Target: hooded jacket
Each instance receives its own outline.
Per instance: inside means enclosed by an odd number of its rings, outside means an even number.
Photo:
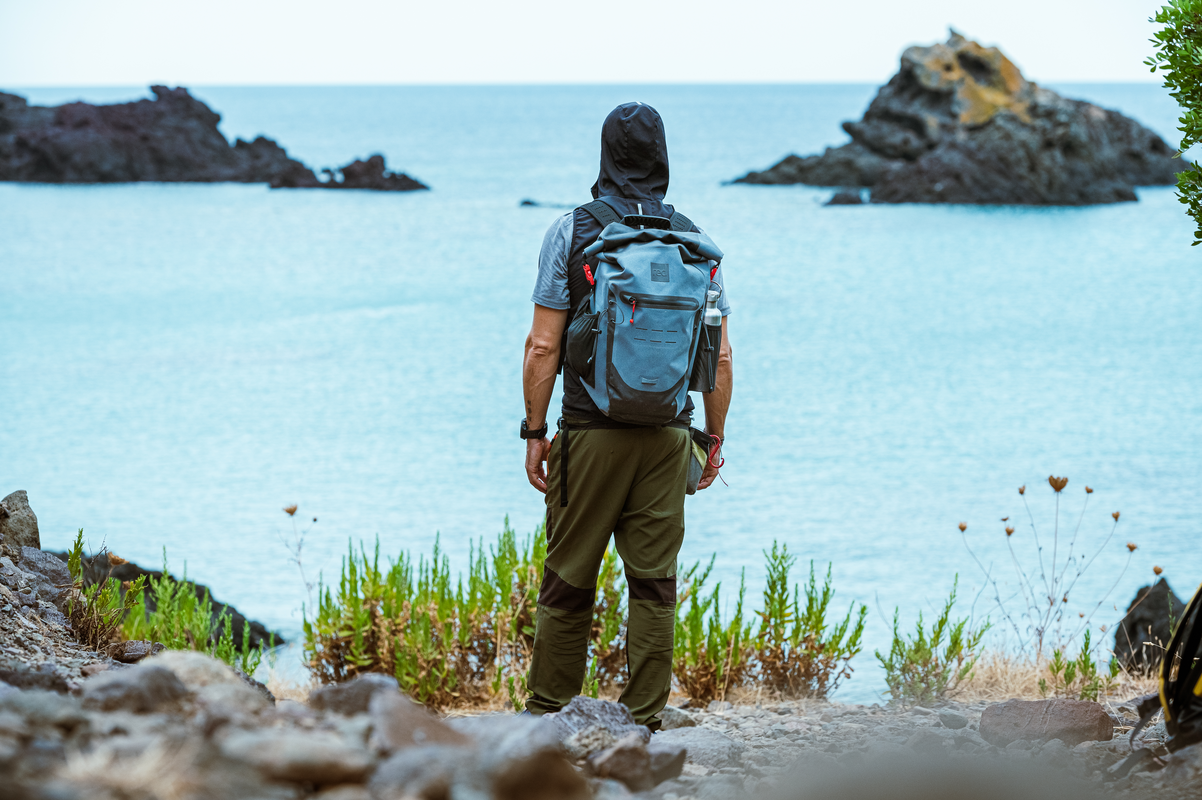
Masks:
[[[670,217],[675,209],[663,202],[669,183],[669,168],[664,127],[661,117],[653,107],[636,102],[619,105],[607,117],[602,125],[599,175],[591,190],[593,199],[602,199],[622,216],[637,214]],[[573,230],[567,265],[570,305],[569,322],[582,304],[591,296],[592,289],[583,269],[585,248],[597,239],[602,227],[591,214],[578,208],[573,213]],[[579,376],[565,363],[563,367],[563,410],[565,418],[608,427],[631,427],[608,419],[596,406],[588,395]],[[690,417],[694,407],[689,397],[681,420]]]

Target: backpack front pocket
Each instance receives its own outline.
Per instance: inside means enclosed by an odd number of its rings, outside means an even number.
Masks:
[[[607,383],[615,405],[628,417],[647,419],[652,424],[661,424],[674,418],[680,411],[676,406],[682,386],[690,376],[699,304],[694,298],[618,292],[612,326],[612,345]]]

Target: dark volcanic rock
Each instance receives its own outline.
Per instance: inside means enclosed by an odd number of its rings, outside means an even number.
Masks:
[[[56,183],[171,182],[244,182],[308,188],[365,188],[399,191],[428,188],[404,175],[385,172],[383,158],[376,156],[366,162],[356,161],[342,169],[343,181],[320,182],[309,167],[291,157],[273,140],[261,136],[249,142],[239,139],[231,146],[217,127],[221,117],[182,87],[151,86],[154,98],[112,105],[95,105],[77,102],[55,107],[31,106],[19,95],[0,93],[0,181]]]
[[[1085,102],[1068,99],[1028,81],[997,48],[985,48],[954,33],[946,44],[908,48],[902,55],[900,70],[879,92],[860,121],[843,123],[852,142],[805,159],[793,154],[764,172],[751,172],[736,183],[872,187],[871,202],[1078,205],[1136,200],[1133,186],[1175,184],[1175,173],[1188,167],[1159,136],[1124,115]]]
[[[1170,618],[1180,620],[1187,605],[1174,594],[1165,579],[1161,578],[1155,585],[1140,588],[1129,606],[1120,626],[1115,632],[1114,655],[1126,669],[1144,669],[1158,665],[1162,646],[1167,646],[1171,635]]]
[[[309,171],[288,173],[270,182],[272,188],[318,188],[341,189],[362,189],[382,191],[404,191],[425,190],[430,188],[402,173],[387,172],[383,155],[376,154],[369,157],[366,161],[356,160],[336,171],[327,169],[322,171],[327,177],[326,181],[317,181]]]
[[[835,193],[825,205],[829,206],[846,205],[856,205],[864,203],[859,190],[853,189],[845,189]]]

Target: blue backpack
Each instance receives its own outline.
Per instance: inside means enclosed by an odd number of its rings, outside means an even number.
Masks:
[[[677,212],[670,218],[630,215],[623,218],[601,199],[582,207],[604,226],[599,238],[585,249],[585,271],[592,288],[592,296],[582,303],[566,334],[565,360],[580,376],[586,391],[602,413],[618,422],[659,427],[672,422],[684,411],[688,390],[713,392],[718,342],[704,324],[707,293],[723,254],[705,233],[691,232],[692,221]]]

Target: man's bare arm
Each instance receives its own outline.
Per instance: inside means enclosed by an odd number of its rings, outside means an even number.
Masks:
[[[707,432],[724,439],[724,427],[733,389],[733,370],[732,351],[729,339],[729,316],[723,318],[721,343],[715,381],[715,392],[703,394]],[[707,462],[698,486],[698,490],[707,488],[717,477],[718,469]],[[721,464],[721,455],[720,451],[713,456],[715,461]]]
[[[526,341],[523,368],[523,390],[525,414],[528,428],[535,431],[547,422],[547,411],[554,388],[559,362],[562,337],[569,311],[552,309],[535,304],[532,327]],[[526,467],[529,482],[541,492],[546,493],[546,473],[545,464],[550,446],[549,438],[527,440]]]

